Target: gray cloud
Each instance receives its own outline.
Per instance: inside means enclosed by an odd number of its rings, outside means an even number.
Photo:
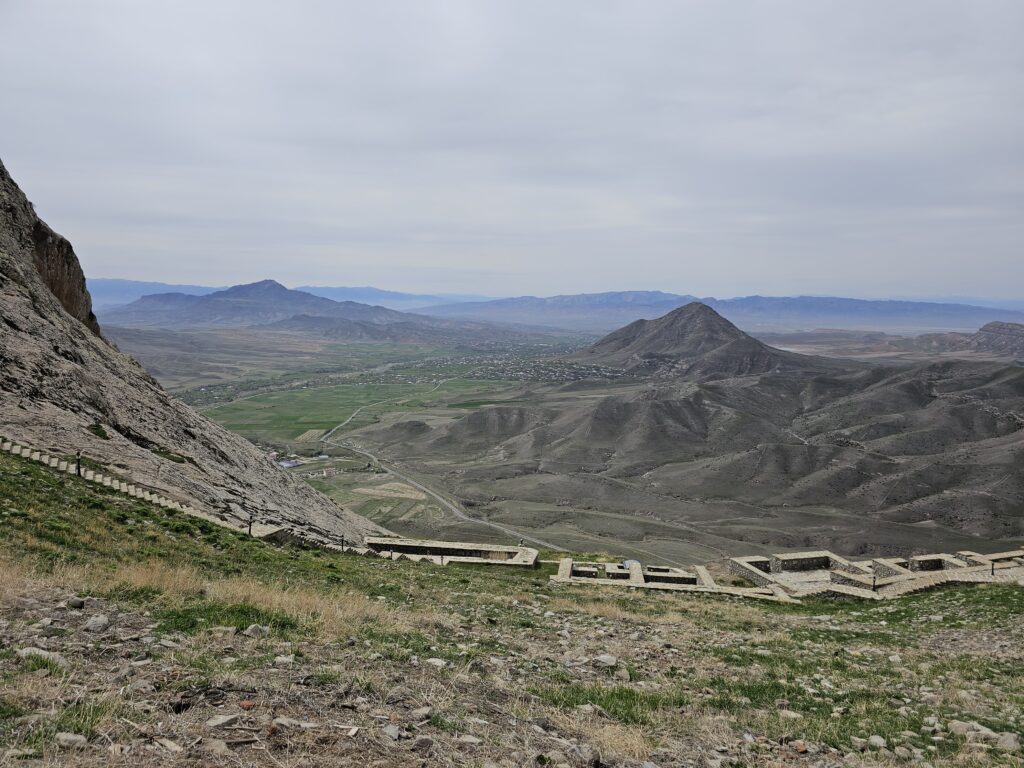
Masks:
[[[290,284],[375,284],[390,288],[515,294],[654,287],[698,294],[1020,295],[1024,278],[1024,49],[1016,38],[1024,25],[1024,6],[1014,0],[859,2],[668,2],[435,0],[431,2],[92,2],[9,0],[0,5],[0,90],[5,106],[0,132],[2,158],[51,224],[74,240],[88,274],[222,284],[272,276]]]

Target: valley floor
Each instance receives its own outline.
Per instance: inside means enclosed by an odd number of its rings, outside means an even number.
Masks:
[[[0,456],[0,516],[5,527],[0,564],[0,760],[15,763],[41,757],[46,765],[415,765],[722,766],[928,764],[933,766],[1019,765],[1024,718],[1024,590],[1012,585],[943,590],[888,604],[825,603],[769,607],[719,599],[586,590],[550,583],[548,570],[429,566],[274,546],[56,474],[15,457]]]

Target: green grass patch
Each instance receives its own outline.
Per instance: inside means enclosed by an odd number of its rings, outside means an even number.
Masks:
[[[152,453],[165,459],[175,463],[188,463],[196,465],[195,460],[189,457],[178,454],[166,449],[152,449]]]
[[[626,724],[647,724],[657,712],[686,706],[691,702],[687,692],[677,689],[666,691],[644,691],[624,686],[611,686],[573,684],[561,686],[532,687],[530,691],[546,703],[563,708],[573,708],[587,704],[600,707],[612,718]]]
[[[12,720],[27,714],[27,710],[15,702],[5,697],[0,697],[0,727],[2,727],[3,721]]]
[[[54,733],[61,732],[66,732],[78,734],[91,738],[95,736],[100,725],[112,717],[119,707],[116,702],[104,700],[85,700],[73,703],[66,707],[54,718],[48,724]]]
[[[91,433],[97,437],[104,440],[110,440],[109,436],[104,427],[98,423],[93,423],[86,429]]]
[[[443,658],[451,655],[450,648],[446,653],[444,649],[437,645],[437,641],[420,632],[391,631],[381,627],[373,626],[366,626],[360,633],[360,637],[369,642],[371,647],[389,659],[400,661],[406,661],[415,656],[422,658]]]
[[[299,629],[299,622],[286,614],[267,610],[245,603],[228,604],[210,600],[203,600],[188,604],[184,607],[160,609],[154,612],[154,617],[158,623],[157,631],[162,633],[177,632],[192,634],[218,626],[231,626],[241,631],[253,624],[269,626],[273,632],[281,634]]]
[[[35,655],[30,655],[21,660],[21,667],[24,672],[35,672],[41,670],[45,670],[54,675],[63,675],[65,672],[61,665],[51,659]]]
[[[456,733],[460,731],[458,723],[438,713],[432,713],[429,719],[430,724],[437,729],[451,733]]]

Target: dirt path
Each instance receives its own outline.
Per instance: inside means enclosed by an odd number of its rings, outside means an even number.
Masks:
[[[349,424],[364,409],[387,403],[400,401],[410,396],[401,396],[358,407],[347,419],[336,426],[320,438],[320,443],[349,450],[364,456],[376,463],[389,474],[411,485],[435,500],[460,520],[492,528],[516,539],[528,542],[549,549],[560,550],[559,546],[504,525],[472,517],[459,505],[434,490],[383,461],[377,455],[346,442],[340,442],[332,439],[335,433]],[[441,379],[427,394],[433,393],[452,379]]]

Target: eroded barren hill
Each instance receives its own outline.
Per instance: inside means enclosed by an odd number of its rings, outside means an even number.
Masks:
[[[777,546],[825,546],[847,552],[990,546],[1024,539],[1024,367],[999,363],[956,360],[913,366],[877,366],[783,353],[748,337],[703,305],[689,305],[658,321],[638,323],[614,333],[577,357],[627,367],[632,375],[617,383],[597,382],[537,388],[510,397],[516,404],[487,406],[460,417],[394,420],[362,431],[356,440],[441,481],[481,512],[548,533],[614,552],[615,538],[647,543],[660,553],[695,558],[715,551]]]

